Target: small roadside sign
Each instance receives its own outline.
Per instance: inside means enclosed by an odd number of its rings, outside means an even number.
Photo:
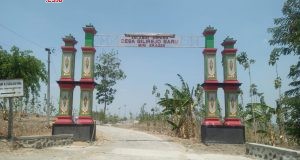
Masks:
[[[23,96],[24,92],[23,91],[23,80],[21,79],[8,79],[6,80],[0,80],[0,98],[4,98],[8,97],[9,102],[9,106],[8,125],[8,132],[7,137],[12,143],[13,145],[13,110],[12,101],[13,97],[19,97]]]
[[[11,79],[7,80],[0,80],[0,98],[11,97],[19,97],[23,96],[24,92],[23,91],[23,80],[21,79]]]

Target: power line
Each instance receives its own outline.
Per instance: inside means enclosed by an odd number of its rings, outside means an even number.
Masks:
[[[41,47],[43,46],[27,38],[11,29],[10,29],[4,25],[2,24],[0,24],[0,27],[6,30],[7,30],[12,33],[16,35],[20,38],[21,38],[26,41],[44,50],[45,47]],[[57,69],[55,65],[54,64],[54,69],[56,73],[58,69]],[[2,43],[8,45],[6,46],[10,46],[8,44],[1,42]],[[52,48],[50,49],[55,49],[53,48]],[[58,49],[56,48],[55,48],[56,50]],[[53,53],[53,50],[52,51]]]
[[[33,44],[38,47],[42,49],[46,48],[44,47],[43,47],[39,44],[31,40],[16,32],[10,29],[2,24],[0,24],[0,28],[1,27],[7,30],[21,38],[26,41],[31,43],[32,44]]]
[[[39,44],[34,41],[31,40],[22,35],[11,29],[2,24],[0,24],[0,27],[16,35],[20,38],[26,41],[27,42],[28,42],[38,47],[39,48],[44,50],[45,48],[46,47],[41,47],[43,46]],[[57,70],[56,65],[53,65],[55,73],[56,71],[57,73],[58,68]],[[55,49],[51,48],[52,49],[52,53],[55,51],[53,50]],[[48,60],[49,62],[49,58],[48,56]],[[48,98],[49,100],[49,97]]]
[[[2,44],[6,45],[7,47],[10,46],[12,46],[7,43],[2,41],[0,41],[0,46],[3,47],[5,46],[1,45]]]

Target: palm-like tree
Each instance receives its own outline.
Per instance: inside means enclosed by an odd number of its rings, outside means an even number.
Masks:
[[[284,126],[284,117],[283,112],[284,114],[285,109],[282,105],[281,87],[282,82],[278,72],[278,65],[277,61],[279,60],[279,56],[280,56],[278,52],[276,52],[272,51],[270,55],[269,61],[269,65],[274,66],[275,66],[276,76],[275,80],[274,81],[274,85],[275,89],[278,89],[278,100],[276,100],[276,122],[279,128],[280,135],[281,139],[281,143],[285,142],[282,140],[285,139]]]
[[[244,118],[245,123],[249,125],[253,124],[254,118],[256,121],[257,127],[257,131],[255,132],[262,134],[264,139],[266,137],[270,138],[268,143],[273,144],[274,142],[274,134],[271,121],[272,116],[276,113],[275,109],[269,106],[264,103],[250,103],[245,106],[246,110],[244,114],[245,120]]]
[[[163,114],[167,117],[167,122],[172,125],[172,129],[176,132],[177,136],[185,138],[195,137],[195,118],[194,111],[196,104],[197,106],[197,100],[198,102],[202,99],[198,97],[195,101],[194,98],[194,88],[190,89],[188,85],[184,80],[181,75],[178,74],[178,76],[181,81],[181,88],[172,85],[167,83],[166,85],[170,88],[171,94],[171,96],[165,96],[163,99],[162,97],[158,103],[158,104],[164,107],[163,112],[162,110]],[[199,94],[198,87],[196,93]]]
[[[250,100],[251,104],[253,104],[253,93],[251,89],[253,87],[251,73],[251,64],[254,64],[255,62],[255,60],[253,59],[249,59],[247,54],[245,53],[247,52],[242,52],[238,55],[237,56],[237,60],[239,63],[239,64],[243,66],[244,70],[247,70],[248,69],[249,80],[250,86]],[[253,117],[254,117],[253,122],[254,135],[256,138],[256,127],[254,112],[252,111]],[[253,110],[254,105],[253,107],[252,105],[252,109]]]

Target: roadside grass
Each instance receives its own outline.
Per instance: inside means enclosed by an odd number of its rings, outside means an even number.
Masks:
[[[14,113],[13,128],[13,135],[14,137],[23,136],[42,135],[51,135],[51,127],[48,126],[50,125],[47,125],[46,118],[45,116],[41,116],[36,114],[28,114],[24,116],[17,116],[19,115],[18,113]],[[8,121],[4,119],[2,114],[0,114],[0,137],[7,137],[7,133]]]

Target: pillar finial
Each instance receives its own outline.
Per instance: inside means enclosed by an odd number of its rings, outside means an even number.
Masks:
[[[228,48],[229,49],[233,49],[236,42],[236,40],[233,40],[235,39],[229,37],[228,35],[223,41],[221,45],[226,49]]]
[[[75,39],[75,37],[73,37],[70,33],[69,35],[67,35],[63,38],[62,38],[65,44],[65,46],[73,46],[78,43],[77,42]]]

